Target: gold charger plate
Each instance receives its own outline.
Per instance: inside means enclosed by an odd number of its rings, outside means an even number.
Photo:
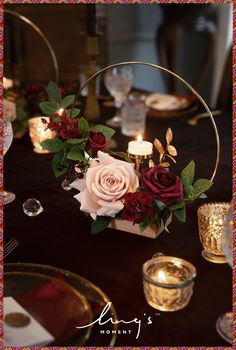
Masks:
[[[59,268],[47,265],[24,263],[8,263],[4,265],[4,296],[13,296],[15,299],[21,290],[23,295],[28,291],[38,287],[32,284],[32,280],[29,276],[42,276],[47,279],[43,282],[53,281],[60,284],[63,280],[63,285],[66,285],[69,290],[78,296],[83,309],[87,311],[82,314],[80,312],[79,326],[83,324],[86,325],[97,319],[105,306],[109,303],[112,305],[106,315],[107,319],[112,317],[114,321],[118,321],[116,311],[109,298],[105,295],[101,289],[86,279],[72,272]],[[59,343],[55,341],[52,345],[64,346],[83,345],[90,346],[94,345],[103,346],[114,346],[117,336],[116,331],[118,328],[117,324],[112,324],[108,333],[104,332],[101,335],[99,327],[97,324],[90,327],[80,329],[75,333],[63,340],[60,340]],[[28,276],[24,281],[24,286],[19,287],[18,283],[15,283],[15,276]],[[22,304],[22,298],[18,302]],[[27,284],[25,280],[28,280]]]
[[[39,272],[22,270],[23,271],[16,270],[13,265],[11,270],[7,265],[4,275],[4,296],[11,296],[51,334],[52,334],[55,340],[51,345],[67,344],[68,340],[73,340],[78,345],[83,345],[87,340],[91,333],[92,327],[77,330],[76,326],[82,326],[91,323],[93,319],[90,306],[85,297],[76,289],[62,279]]]

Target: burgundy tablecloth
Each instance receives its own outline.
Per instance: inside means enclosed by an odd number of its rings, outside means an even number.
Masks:
[[[231,270],[227,264],[219,265],[208,262],[201,257],[202,248],[198,236],[197,217],[196,208],[206,201],[231,201],[231,116],[225,113],[216,117],[221,143],[221,162],[212,188],[209,192],[207,200],[201,200],[188,208],[187,223],[183,224],[173,220],[170,226],[170,233],[163,233],[155,240],[109,229],[95,236],[90,235],[90,220],[79,211],[79,204],[73,197],[76,191],[64,191],[61,187],[61,179],[55,179],[51,170],[51,155],[41,155],[33,153],[31,142],[27,136],[20,140],[15,140],[5,158],[5,188],[15,192],[16,200],[5,207],[5,236],[6,242],[12,235],[21,242],[17,249],[7,258],[5,262],[30,262],[53,265],[78,273],[99,286],[111,299],[117,311],[119,319],[128,321],[138,317],[142,322],[140,337],[136,339],[137,326],[134,322],[121,327],[131,332],[118,336],[116,346],[213,346],[228,345],[218,335],[215,328],[215,322],[222,313],[231,310]],[[142,264],[158,251],[188,260],[195,265],[198,274],[192,298],[188,306],[181,311],[169,313],[159,312],[148,306],[142,291]],[[174,136],[173,143],[179,153],[177,166],[172,167],[172,171],[179,171],[192,159],[196,161],[197,177],[210,177],[213,171],[216,151],[213,129],[208,119],[201,120],[197,127],[190,127],[181,119],[165,121],[149,118],[145,138],[151,141],[156,137],[164,141],[165,132],[168,126],[172,128]],[[38,198],[44,207],[44,212],[37,217],[27,217],[22,210],[22,204],[28,198]],[[118,130],[117,137],[120,149],[126,150],[129,138],[121,135]],[[153,324],[146,324],[150,315]],[[101,345],[96,342],[92,344],[88,341],[88,345]],[[104,119],[107,114],[105,109],[102,114]]]

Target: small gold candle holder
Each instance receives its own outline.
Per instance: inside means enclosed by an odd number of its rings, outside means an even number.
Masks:
[[[198,223],[200,240],[202,244],[203,248],[202,255],[206,260],[216,263],[227,263],[226,258],[222,250],[222,242],[223,226],[226,215],[230,205],[229,203],[217,203],[213,203],[205,204],[198,208]]]
[[[50,152],[48,151],[43,149],[41,145],[39,144],[46,139],[50,139],[55,137],[55,132],[54,132],[49,129],[45,130],[46,128],[45,124],[43,123],[42,122],[42,118],[49,122],[49,117],[43,116],[39,116],[41,117],[36,117],[29,119],[28,123],[29,127],[29,134],[34,147],[34,152],[41,154],[45,154]]]
[[[128,156],[133,160],[135,164],[135,168],[138,173],[141,173],[141,166],[144,161],[147,160],[151,159],[153,154],[145,155],[135,155],[128,152],[127,151]]]
[[[169,312],[183,309],[189,302],[193,292],[193,287],[196,276],[196,269],[192,264],[185,260],[178,258],[167,256],[158,256],[160,257],[153,258],[147,261],[143,266],[143,278],[144,294],[149,305],[158,310]]]

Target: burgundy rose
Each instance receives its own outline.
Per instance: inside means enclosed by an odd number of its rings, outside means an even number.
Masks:
[[[181,181],[175,174],[170,172],[165,168],[158,166],[154,166],[156,167],[144,169],[142,173],[142,185],[143,189],[150,192],[154,195],[155,199],[159,200],[168,206],[179,201],[183,199],[183,186]]]
[[[39,103],[40,102],[46,100],[48,97],[47,93],[43,85],[39,83],[35,83],[27,86],[25,90],[25,97],[27,104],[26,108],[29,113],[31,116],[36,114],[40,112]]]
[[[92,151],[92,155],[94,158],[99,150],[102,151],[106,149],[106,139],[104,135],[100,132],[98,132],[90,131],[89,136],[88,134],[87,148],[91,150]]]
[[[124,208],[121,213],[121,219],[131,221],[135,223],[140,223],[146,217],[153,216],[154,214],[153,202],[154,198],[152,194],[147,192],[136,192],[132,193],[128,192],[124,197]]]
[[[36,95],[40,93],[43,93],[45,95],[45,99],[47,97],[47,93],[43,85],[39,83],[34,83],[29,85],[28,85],[25,90],[25,95],[27,100],[29,96],[30,97],[31,97]]]
[[[68,81],[64,82],[61,86],[61,93],[62,97],[69,96],[67,95],[75,94],[76,90],[77,92],[79,87],[78,84],[78,82],[71,81]]]

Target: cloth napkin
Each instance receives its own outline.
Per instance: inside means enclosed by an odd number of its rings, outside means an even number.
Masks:
[[[89,323],[88,320],[87,314],[80,299],[68,286],[60,275],[50,281],[42,283],[41,285],[37,286],[23,294],[15,298],[33,317],[55,337],[55,344],[62,345],[67,340],[77,333],[85,330],[79,330],[75,327]],[[92,307],[92,311],[94,315],[98,314],[102,310],[101,306],[95,303]]]

